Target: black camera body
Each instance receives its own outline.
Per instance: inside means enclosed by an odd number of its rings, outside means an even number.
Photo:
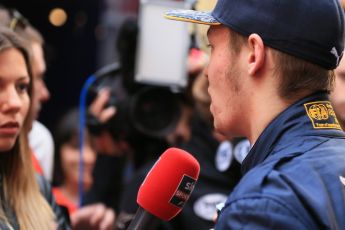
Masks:
[[[89,101],[92,101],[100,90],[105,87],[109,88],[111,95],[108,104],[116,107],[116,114],[106,123],[102,124],[94,117],[88,115],[87,123],[89,128],[92,133],[97,135],[100,131],[105,130],[109,131],[115,140],[121,139],[125,140],[136,133],[140,133],[151,137],[162,138],[175,128],[181,113],[180,102],[180,93],[174,92],[168,87],[140,84],[134,81],[121,68],[119,64],[115,63],[106,66],[95,73],[96,80],[89,89],[88,94]]]

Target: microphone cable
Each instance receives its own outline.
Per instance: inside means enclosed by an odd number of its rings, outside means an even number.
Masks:
[[[83,176],[84,168],[83,155],[84,147],[85,133],[86,121],[87,99],[87,95],[89,87],[93,84],[96,80],[97,79],[95,75],[90,75],[84,84],[81,91],[79,101],[79,123],[80,127],[79,134],[79,146],[80,152],[79,157],[79,169],[78,184],[79,204],[79,208],[83,206],[84,200],[84,195]]]
[[[81,90],[79,100],[79,138],[79,151],[80,149],[79,155],[80,159],[79,160],[79,166],[78,185],[79,203],[78,207],[82,207],[84,203],[84,193],[83,178],[84,166],[83,157],[85,137],[86,120],[87,114],[87,98],[90,87],[98,80],[99,80],[111,73],[120,71],[120,67],[119,63],[115,62],[107,65],[98,70],[97,72],[89,76],[85,82]]]

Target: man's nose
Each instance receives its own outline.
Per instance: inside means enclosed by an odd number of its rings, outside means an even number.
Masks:
[[[49,100],[50,96],[50,93],[45,83],[43,82],[42,81],[39,85],[39,99],[41,102],[45,102]]]

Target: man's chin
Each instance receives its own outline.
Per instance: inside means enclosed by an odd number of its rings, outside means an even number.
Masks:
[[[30,129],[31,131],[33,124],[33,122],[38,119],[38,114],[39,114],[37,111],[36,113],[32,113],[29,123]]]
[[[29,130],[31,130],[33,126],[33,123],[35,119],[30,119],[29,126]]]
[[[34,113],[32,117],[32,119],[33,121],[38,119],[39,115],[39,111],[38,111]]]

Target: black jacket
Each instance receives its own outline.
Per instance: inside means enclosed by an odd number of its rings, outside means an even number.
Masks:
[[[69,230],[71,229],[68,223],[63,214],[63,212],[60,208],[56,203],[51,191],[51,188],[49,184],[42,176],[38,175],[36,177],[37,180],[42,194],[50,205],[55,215],[56,219],[57,226],[57,230]],[[8,204],[4,203],[2,203],[4,210],[6,210],[6,217],[7,217],[9,221],[11,226],[3,222],[0,222],[0,229],[3,230],[16,230],[20,229],[19,226],[18,221],[15,214],[13,210]]]
[[[38,175],[36,177],[39,184],[40,190],[42,194],[45,198],[51,207],[55,215],[57,227],[57,230],[68,230],[72,229],[70,227],[69,220],[66,220],[64,213],[60,206],[57,205],[54,198],[52,193],[50,184],[42,177],[42,176]]]

